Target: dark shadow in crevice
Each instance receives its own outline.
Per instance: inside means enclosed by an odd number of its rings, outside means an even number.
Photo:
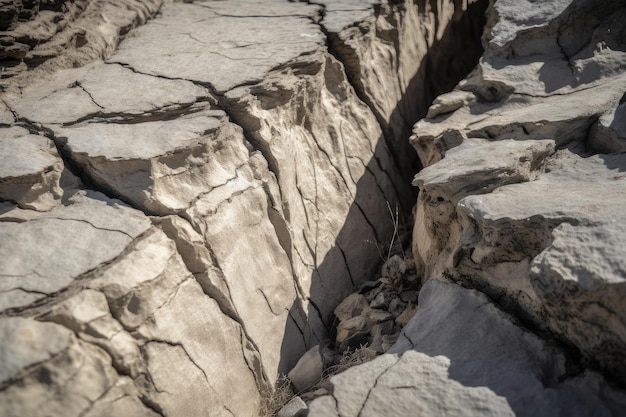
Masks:
[[[394,227],[391,216],[386,218],[366,219],[358,203],[388,204],[392,207],[401,207],[401,216],[411,229],[410,212],[415,202],[416,190],[408,195],[394,195],[392,201],[374,186],[371,175],[365,175],[357,181],[355,199],[333,246],[317,266],[311,279],[310,294],[311,304],[307,306],[298,299],[290,309],[290,318],[286,324],[282,346],[279,373],[286,373],[292,368],[306,349],[325,342],[330,343],[328,330],[333,323],[333,308],[355,289],[352,281],[357,285],[374,277],[381,265],[380,248],[362,239],[363,231],[376,226],[380,245],[384,254],[391,240]],[[450,90],[474,68],[483,52],[481,40],[488,0],[481,0],[471,5],[466,12],[458,11],[440,39],[431,46],[387,123],[389,129],[379,138],[372,157],[366,165],[367,172],[384,175],[381,168],[397,170],[395,178],[400,178],[406,183],[397,185],[397,190],[410,189],[409,184],[420,165],[415,151],[410,145],[408,140],[414,123],[425,115],[432,100],[437,96]],[[347,75],[359,95],[363,95],[354,79],[355,73]],[[305,340],[305,346],[294,349],[293,340]],[[413,6],[425,11],[425,0],[420,0]],[[339,276],[343,278],[332,281],[328,278]],[[336,272],[342,269],[346,272],[340,275]],[[337,58],[341,59],[341,54],[335,54]]]

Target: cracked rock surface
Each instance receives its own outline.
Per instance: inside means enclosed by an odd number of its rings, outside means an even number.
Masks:
[[[626,408],[624,395],[613,383],[623,383],[626,366],[624,231],[624,93],[625,89],[624,5],[619,1],[560,1],[543,4],[508,1],[351,0],[294,2],[285,0],[189,1],[126,0],[24,1],[0,2],[0,321],[0,414],[11,416],[254,416],[266,409],[279,375],[288,373],[303,355],[329,343],[356,342],[348,333],[361,330],[358,317],[347,317],[339,332],[331,328],[346,297],[374,278],[398,231],[398,212],[409,214],[416,198],[409,180],[421,164],[413,241],[416,276],[392,291],[379,290],[364,302],[376,327],[367,332],[376,352],[386,351],[406,324],[391,352],[330,379],[328,391],[308,405],[310,416],[425,415],[619,415]],[[387,299],[392,292],[405,296],[404,304]],[[395,275],[384,269],[388,287]],[[418,278],[424,284],[416,305]],[[375,311],[388,303],[391,312]]]
[[[368,2],[212,1],[94,0],[90,1],[18,1],[1,3],[2,78],[0,84],[0,315],[2,325],[0,407],[9,416],[35,415],[44,407],[46,415],[81,416],[116,415],[140,416],[257,415],[279,374],[288,372],[305,352],[328,338],[335,307],[359,284],[372,278],[379,267],[379,250],[386,251],[394,231],[393,222],[385,221],[391,206],[409,212],[413,198],[405,170],[413,158],[406,150],[407,129],[425,112],[425,106],[402,102],[409,91],[424,99],[452,87],[463,74],[447,74],[439,84],[425,85],[424,68],[443,64],[457,50],[468,72],[478,55],[480,23],[470,24],[468,4],[372,1]],[[472,27],[474,47],[428,54],[436,44],[449,45],[455,38],[444,33],[448,27]],[[393,130],[390,118],[394,111],[404,127]],[[369,72],[370,59],[383,65],[375,75]]]
[[[623,3],[591,1],[515,2],[491,1],[483,39],[484,53],[474,71],[451,92],[439,96],[428,111],[428,117],[415,124],[411,141],[425,168],[413,178],[419,188],[412,245],[417,271],[422,281],[416,314],[403,330],[398,342],[383,356],[331,378],[326,393],[309,404],[309,416],[442,415],[546,415],[623,415],[626,409],[624,390],[625,305],[626,249],[623,206],[626,163],[623,136],[626,53]]]
[[[423,279],[446,277],[463,282],[488,294],[508,309],[578,350],[586,363],[592,363],[621,380],[626,373],[623,351],[626,341],[624,299],[626,270],[622,204],[626,191],[622,180],[626,159],[620,152],[626,138],[621,135],[621,109],[626,86],[626,57],[621,16],[626,10],[620,2],[610,2],[597,7],[594,1],[572,2],[564,1],[527,9],[523,3],[495,2],[489,13],[489,23],[484,36],[485,52],[476,70],[453,92],[439,97],[437,105],[448,104],[447,111],[417,123],[411,140],[427,168],[416,176],[414,184],[420,187],[413,241],[414,254]],[[556,67],[567,69],[565,74],[554,72]]]
[[[420,293],[418,311],[403,331],[398,342],[388,353],[368,363],[348,370],[330,379],[332,394],[314,400],[309,406],[309,416],[375,416],[387,413],[398,416],[429,415],[487,416],[580,415],[620,415],[626,405],[626,397],[622,392],[612,389],[600,375],[592,371],[574,372],[568,368],[568,359],[565,353],[552,343],[546,342],[521,326],[517,320],[502,311],[481,292],[466,289],[454,283],[432,279],[425,284]]]

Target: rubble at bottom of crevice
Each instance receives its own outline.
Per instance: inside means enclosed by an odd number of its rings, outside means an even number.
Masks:
[[[268,400],[273,406],[273,410],[268,410],[268,415],[275,415],[281,417],[293,417],[306,415],[307,404],[319,397],[329,393],[328,378],[352,367],[368,362],[385,353],[396,343],[403,328],[416,313],[420,283],[410,251],[398,250],[396,254],[389,256],[380,269],[378,279],[363,282],[358,289],[343,300],[334,310],[333,341],[324,346],[318,345],[307,351],[292,370],[276,384],[276,389]]]

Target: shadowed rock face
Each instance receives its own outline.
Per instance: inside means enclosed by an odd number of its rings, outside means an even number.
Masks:
[[[263,393],[309,349],[327,339],[334,308],[357,284],[370,278],[380,265],[379,253],[391,240],[394,224],[388,217],[388,205],[409,212],[414,198],[408,179],[413,158],[405,140],[411,125],[424,113],[430,97],[452,87],[476,62],[482,21],[468,18],[486,5],[415,2],[335,2],[312,4],[283,1],[185,2],[128,0],[123,2],[13,2],[3,6],[4,71],[0,107],[0,326],[3,330],[0,405],[8,415],[35,415],[44,407],[48,415],[78,416],[117,415],[258,415]],[[436,83],[426,82],[426,68],[438,68],[458,51],[463,71],[449,71]],[[472,48],[451,47],[459,30],[470,35]]]

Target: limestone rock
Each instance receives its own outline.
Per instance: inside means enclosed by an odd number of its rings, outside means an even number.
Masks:
[[[598,152],[620,152],[622,145],[621,108],[626,87],[623,24],[618,22],[626,10],[620,2],[555,2],[535,7],[526,2],[497,1],[491,6],[484,38],[485,52],[477,69],[458,85],[457,96],[469,91],[478,96],[450,113],[417,122],[411,141],[427,168],[417,175],[414,183],[420,187],[413,239],[418,274],[425,279],[450,276],[499,300],[501,306],[580,350],[586,360],[622,380],[625,371],[623,353],[626,331],[621,323],[624,319],[624,232],[621,227],[623,190],[620,180],[625,158],[619,154],[594,154]]]
[[[259,2],[245,0],[237,3],[201,1],[183,5],[167,5],[162,8],[158,25],[145,25],[137,29],[134,37],[121,45],[111,61],[125,64],[142,73],[208,83],[219,93],[224,93],[241,84],[258,82],[263,80],[267,72],[306,51],[316,50],[324,41],[324,37],[318,26],[310,19],[317,14],[317,7],[299,3],[288,3],[278,0]],[[162,56],[162,50],[178,51],[180,44],[186,45],[185,49],[169,56]],[[249,48],[253,48],[257,51],[252,55]],[[282,23],[276,26],[277,18]],[[216,34],[220,38],[215,42]]]
[[[367,1],[321,1],[316,2],[325,6],[325,13],[321,23],[327,32],[332,50],[342,62],[359,95],[373,110],[383,130],[387,144],[394,154],[394,164],[400,165],[400,172],[407,173],[414,171],[415,156],[406,141],[416,120],[426,114],[428,105],[437,95],[449,90],[459,81],[453,74],[466,74],[473,67],[481,52],[474,40],[479,38],[482,32],[487,1],[451,2],[436,3],[423,1],[408,3],[384,0],[379,2]],[[358,23],[358,17],[365,14],[366,8],[371,10],[369,17]],[[402,202],[410,209],[414,203],[409,199]],[[406,177],[395,182],[407,184],[410,178]],[[412,191],[403,189],[401,194],[408,197]],[[413,99],[418,96],[423,97],[423,101]]]
[[[626,151],[626,103],[624,103],[624,96],[615,108],[607,110],[598,120],[592,128],[588,141],[590,147],[595,151],[602,153],[617,153]]]
[[[18,126],[0,130],[0,199],[16,203],[20,208],[47,211],[58,205],[63,193],[61,186],[61,177],[64,172],[63,163],[53,143],[47,137],[31,134],[25,129]]]
[[[360,315],[363,311],[368,305],[366,298],[361,294],[357,293],[353,293],[347,297],[335,308],[334,313],[338,320],[343,321]]]
[[[307,2],[239,0],[235,2],[134,0],[78,2],[19,1],[0,4],[4,68],[0,101],[0,322],[8,335],[0,344],[3,360],[0,407],[11,415],[33,415],[44,409],[50,416],[145,415],[254,415],[279,374],[290,371],[306,351],[326,340],[334,315],[343,321],[343,342],[362,336],[376,348],[367,354],[386,352],[416,307],[417,274],[405,257],[388,263],[382,278],[337,309],[343,299],[379,271],[379,250],[387,253],[398,227],[392,208],[411,209],[414,197],[405,178],[415,159],[405,140],[412,123],[426,112],[429,99],[451,87],[475,62],[486,2],[357,1]],[[542,5],[528,14],[518,12],[531,6],[500,0],[490,9],[485,54],[479,68],[455,92],[440,98],[413,141],[426,165],[443,161],[420,174],[420,254],[416,263],[421,278],[463,277],[524,317],[547,324],[544,329],[582,350],[585,357],[622,371],[620,316],[609,316],[601,309],[616,309],[622,295],[621,227],[609,228],[622,198],[618,185],[621,155],[582,159],[555,149],[570,145],[573,153],[589,135],[588,148],[621,150],[621,100],[624,86],[619,3],[596,9],[591,1]],[[436,306],[428,336],[461,347],[463,340],[457,333],[436,336],[461,317],[446,309],[449,304],[518,343],[514,359],[481,345],[487,353],[513,363],[533,389],[520,393],[547,396],[541,382],[555,383],[562,395],[587,401],[585,412],[597,406],[596,394],[604,389],[607,410],[620,408],[620,400],[594,372],[567,379],[560,364],[566,356],[490,309],[486,320],[473,301],[488,302],[481,295],[448,289],[426,291],[425,311]],[[458,355],[445,359],[410,350],[401,359],[385,357],[368,365],[363,381],[314,401],[310,411],[346,415],[363,405],[363,414],[388,414],[384,399],[412,389],[416,377],[435,375],[440,392],[421,403],[449,398],[475,399],[471,411],[510,412],[499,392],[452,380]],[[557,185],[565,191],[579,189],[584,197],[569,209],[558,208],[553,195],[540,205],[517,185],[542,198]],[[16,331],[36,329],[45,339],[15,337]],[[606,243],[578,248],[572,242],[593,240],[606,235]],[[614,188],[618,190],[603,208],[593,209]],[[611,256],[594,267],[595,255],[604,250]],[[434,213],[443,227],[427,229]],[[508,215],[508,200],[517,202],[516,215]],[[543,378],[544,367],[564,381]],[[450,402],[450,410],[462,412],[461,400]],[[483,368],[481,351],[468,350]],[[384,378],[400,373],[398,386]],[[413,412],[421,406],[400,401]],[[562,299],[562,288],[575,295]]]
[[[301,392],[313,386],[321,379],[323,371],[325,367],[325,363],[321,347],[318,345],[309,350],[302,356],[298,362],[288,374],[289,381],[293,384],[296,392]]]
[[[3,306],[9,314],[28,315],[73,330],[77,355],[95,355],[90,364],[98,364],[100,354],[110,362],[108,368],[123,374],[100,401],[75,405],[84,415],[113,414],[126,405],[130,414],[155,413],[171,415],[228,414],[255,415],[261,401],[258,393],[268,388],[280,372],[288,372],[307,349],[325,339],[334,308],[359,282],[368,280],[379,266],[375,242],[389,242],[394,223],[374,221],[405,196],[397,188],[399,175],[374,112],[358,98],[340,62],[327,51],[320,6],[287,2],[166,2],[136,1],[72,3],[70,10],[27,15],[9,14],[10,37],[31,30],[28,45],[15,47],[24,54],[3,84],[0,122],[7,135],[24,140],[2,142],[10,156],[24,154],[29,171],[17,179],[9,172],[6,192],[2,189],[2,246]],[[57,389],[54,381],[25,387],[11,386],[11,393],[19,391],[17,403],[40,389]],[[373,8],[348,5],[363,11],[352,22],[361,22],[373,13]],[[126,36],[126,32],[153,15],[160,6],[158,18]],[[62,392],[70,399],[81,393],[73,384]],[[28,193],[18,196],[18,181],[25,181]],[[97,56],[107,61],[83,65]],[[44,22],[67,16],[51,26]]]
[[[45,408],[47,415],[62,415],[73,416],[86,415],[95,416],[118,412],[122,415],[155,416],[155,412],[141,403],[134,386],[127,377],[120,376],[111,366],[109,357],[101,350],[80,341],[66,328],[52,323],[40,323],[32,319],[12,318],[3,318],[1,326],[4,337],[13,341],[13,345],[3,345],[2,388],[0,392],[0,402],[3,406],[3,413],[9,416],[28,415],[39,415]],[[16,348],[20,351],[10,351]]]
[[[1,285],[0,310],[22,307],[65,289],[75,280],[88,273],[93,269],[116,258],[141,234],[150,228],[150,223],[144,215],[129,208],[117,201],[110,200],[101,194],[89,192],[80,192],[69,199],[67,204],[44,213],[37,213],[16,208],[1,215],[4,221],[0,222],[0,255],[4,261],[0,264]]]
[[[68,347],[71,334],[68,330],[61,327],[22,318],[4,318],[0,323],[3,340],[14,339],[14,344],[4,345],[1,351],[2,365],[0,376],[0,383],[4,384],[8,381],[17,377],[22,369],[48,360]]]
[[[475,100],[474,94],[467,92],[456,90],[439,96],[433,101],[433,104],[429,108],[426,117],[429,118],[434,118],[442,114],[453,112]]]
[[[603,79],[618,76],[623,73],[626,57],[623,48],[623,21],[626,11],[619,1],[600,4],[593,0],[577,2],[566,0],[543,4],[539,7],[529,1],[519,2],[499,0],[491,7],[484,39],[485,51],[474,77],[470,77],[467,88],[475,88],[486,98],[499,100],[514,92],[520,94],[539,96],[567,93],[603,83]]]
[[[4,2],[1,6],[0,37],[3,47],[0,57],[4,60],[3,79],[0,84],[4,89],[13,90],[17,85],[26,86],[57,69],[77,67],[111,55],[119,43],[132,28],[146,22],[156,14],[163,3],[163,0],[123,0],[118,2],[78,0],[72,1],[19,0],[12,2]]]
[[[500,416],[505,415],[553,415],[560,412],[576,415],[619,415],[626,408],[626,396],[612,389],[599,375],[589,371],[577,376],[567,377],[566,356],[559,348],[541,339],[519,326],[516,320],[500,310],[481,293],[463,288],[455,284],[430,279],[420,293],[420,306],[416,315],[404,330],[400,339],[390,352],[366,364],[351,369],[331,378],[332,394],[315,400],[310,404],[309,416],[341,415],[346,416],[372,416],[390,413],[397,416],[434,415]]]
[[[308,407],[304,401],[300,397],[296,396],[292,399],[283,407],[279,411],[276,415],[276,417],[296,417],[305,416],[308,409]]]

